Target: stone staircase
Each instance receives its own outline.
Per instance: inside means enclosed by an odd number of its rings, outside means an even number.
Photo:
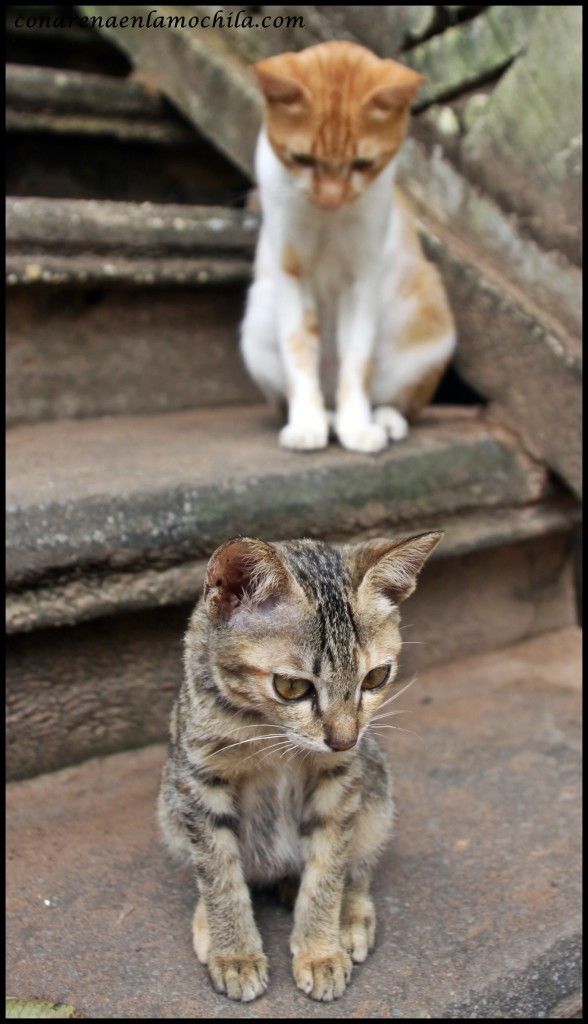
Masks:
[[[277,422],[245,374],[237,353],[237,333],[258,219],[246,206],[248,129],[258,115],[243,80],[244,53],[221,54],[192,40],[201,61],[198,111],[182,48],[164,32],[143,35],[171,48],[190,108],[149,61],[137,60],[134,72],[112,43],[130,52],[124,31],[109,39],[80,28],[67,46],[53,50],[42,33],[8,33],[7,122],[10,136],[7,213],[8,350],[7,355],[7,488],[8,768],[11,784],[15,821],[35,821],[41,804],[48,870],[61,849],[58,805],[75,804],[72,847],[106,880],[113,867],[100,849],[101,837],[121,827],[107,792],[111,779],[139,832],[151,805],[161,752],[133,749],[165,739],[170,701],[181,674],[181,638],[211,550],[234,533],[277,538],[305,535],[339,541],[440,525],[447,535],[404,614],[413,642],[406,645],[403,672],[428,669],[425,679],[450,678],[455,661],[476,654],[496,695],[510,655],[490,653],[530,639],[548,644],[550,672],[540,678],[546,701],[559,690],[558,636],[566,652],[575,641],[576,604],[574,555],[579,518],[579,349],[574,326],[575,267],[512,231],[512,223],[435,149],[430,105],[419,118],[410,151],[414,173],[409,187],[429,254],[441,264],[460,330],[460,356],[434,404],[406,441],[375,457],[348,453],[335,446],[316,454],[285,453],[277,447]],[[99,933],[70,947],[63,931],[82,909],[101,904],[99,891],[65,868],[57,902],[65,916],[57,931],[42,923],[46,953],[27,976],[18,965],[37,963],[30,937],[36,896],[14,873],[13,903],[11,993],[67,999],[89,1016],[218,1016],[218,1002],[199,977],[193,1003],[165,1002],[132,959],[139,984],[125,990],[124,969],[113,987],[109,953],[92,985],[78,984],[102,957]],[[573,869],[570,864],[561,901],[549,906],[551,933],[519,961],[506,955],[507,928],[495,943],[496,978],[511,977],[523,1011],[550,1010],[579,989],[573,968],[550,988],[546,980],[568,948]],[[459,1017],[483,1006],[484,949],[466,974],[457,937],[464,925],[456,910],[456,946],[437,970],[470,980],[420,1002],[415,993],[423,979],[406,964],[380,998],[364,990],[363,1014],[437,1014],[451,1006]],[[207,121],[209,77],[238,97],[224,120],[242,128],[219,140]],[[110,891],[117,906],[133,905],[120,937],[144,925],[144,894],[125,895],[129,881],[121,876]],[[455,740],[458,760],[471,758],[465,663]],[[520,726],[520,758],[527,743],[538,750],[513,681],[508,700]],[[541,835],[536,827],[515,857],[521,886],[526,858],[540,855]],[[24,865],[31,849],[28,826],[16,826],[15,858]],[[495,773],[506,781],[512,761],[496,749]],[[418,848],[408,832],[405,851],[420,878]],[[423,820],[435,815],[435,795],[423,789]],[[563,697],[553,712],[559,730],[571,714]],[[120,856],[136,846],[136,835],[122,828]],[[158,875],[165,855],[152,847],[145,855]],[[539,807],[529,772],[523,790],[531,808]],[[283,1014],[285,1003],[266,1001],[260,1015]],[[506,249],[517,256],[516,274],[500,263]],[[170,869],[166,886],[182,901],[178,878]],[[451,781],[442,776],[436,786],[450,803]],[[449,836],[460,820],[457,809],[444,826]],[[516,935],[534,929],[531,909]],[[537,991],[528,979],[534,969],[543,978]],[[557,419],[558,431],[545,431],[545,417]],[[294,1015],[323,1013],[306,1003]],[[98,994],[101,984],[113,992],[109,1003]],[[428,35],[415,21],[415,44]],[[484,231],[475,232],[481,209],[485,211]],[[87,805],[72,795],[88,791]],[[190,965],[185,985],[196,985]]]

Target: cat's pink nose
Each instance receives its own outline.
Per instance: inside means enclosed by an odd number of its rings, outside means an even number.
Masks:
[[[325,180],[320,182],[316,195],[316,200],[323,209],[331,210],[336,209],[341,205],[345,197],[345,187],[344,183],[334,180]]]
[[[357,737],[344,738],[344,737],[334,736],[327,738],[326,742],[333,751],[342,751],[350,749],[356,745]]]

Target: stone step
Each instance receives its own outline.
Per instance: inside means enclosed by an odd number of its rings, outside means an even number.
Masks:
[[[159,204],[9,198],[7,214],[8,279],[7,418],[9,423],[100,415],[144,413],[259,400],[259,393],[245,372],[238,350],[238,330],[245,303],[244,283],[249,277],[258,220],[254,215],[227,208]]]
[[[6,128],[13,132],[43,132],[53,135],[70,134],[108,137],[129,141],[140,141],[165,145],[193,141],[195,132],[157,92],[149,91],[139,80],[53,68],[7,63],[6,68]]]
[[[350,988],[336,1005],[310,1003],[292,984],[288,944],[292,916],[267,897],[257,899],[256,911],[272,973],[268,993],[246,1012],[260,1018],[500,1018],[576,1017],[581,1013],[580,726],[580,643],[578,630],[568,628],[498,652],[471,657],[425,671],[402,699],[414,735],[388,732],[383,743],[394,772],[398,813],[396,828],[376,876],[375,899],[379,917],[376,948],[365,964],[354,967]],[[11,996],[32,996],[72,1004],[87,1019],[243,1017],[243,1007],[215,994],[191,949],[190,924],[195,895],[191,871],[171,861],[156,833],[154,808],[164,750],[160,746],[101,759],[8,787],[7,870],[7,989]]]
[[[166,568],[185,560],[206,557],[229,535],[262,533],[276,537],[303,535],[324,536],[336,529],[342,534],[412,523],[427,516],[443,516],[537,502],[551,493],[546,470],[527,456],[516,440],[476,409],[430,408],[406,440],[375,456],[347,452],[335,443],[322,452],[294,453],[278,448],[276,422],[267,408],[243,406],[152,416],[123,417],[13,427],[7,436],[7,582],[11,590],[34,592],[48,580],[97,576],[100,581],[109,570],[128,572]]]
[[[472,651],[485,650],[576,621],[572,544],[579,513],[575,502],[554,489],[545,470],[526,455],[516,440],[477,409],[431,408],[408,440],[377,456],[360,456],[333,446],[321,453],[287,454],[277,446],[277,424],[266,409],[253,406],[219,408],[155,417],[127,417],[16,427],[8,431],[8,695],[8,769],[12,778],[31,775],[92,756],[160,740],[165,734],[168,706],[181,674],[180,642],[191,607],[200,592],[206,560],[217,545],[236,534],[276,538],[311,536],[336,541],[441,527],[448,532],[407,611],[418,641],[406,646],[405,671]]]
[[[120,284],[149,285],[230,283],[248,279],[250,272],[250,260],[258,231],[258,217],[242,210],[210,206],[185,206],[181,204],[129,203],[62,199],[56,202],[38,198],[11,198],[7,201],[7,280],[9,285],[28,284]]]
[[[251,211],[167,204],[133,204],[12,198],[8,201],[7,266],[9,289],[8,418],[13,421],[193,407],[221,400],[226,386],[226,401],[250,400],[256,393],[234,356],[244,297],[241,292],[228,299],[224,287],[247,278],[259,219]],[[482,395],[491,399],[538,457],[546,460],[579,493],[581,486],[581,346],[574,332],[553,316],[547,317],[539,305],[488,258],[453,229],[450,210],[440,223],[421,207],[425,166],[421,158],[412,198],[419,200],[418,219],[426,251],[441,269],[457,319],[459,343],[455,362],[461,376]],[[76,288],[103,285],[103,290],[89,304],[68,294],[67,301],[54,300],[45,285]],[[544,280],[553,270],[523,247],[518,255],[529,260],[528,272]],[[188,286],[194,283],[224,286],[204,297]],[[196,365],[195,374],[185,373],[192,343]],[[467,190],[461,204],[471,211],[478,208]],[[135,290],[121,301],[112,284]],[[212,328],[216,345],[207,346],[205,336]],[[545,422],[558,422],[558,431],[545,431]],[[133,346],[139,346],[146,358],[136,360]],[[163,285],[183,290],[180,295],[163,291]],[[200,322],[202,345],[193,339]],[[207,352],[215,361],[207,368]]]

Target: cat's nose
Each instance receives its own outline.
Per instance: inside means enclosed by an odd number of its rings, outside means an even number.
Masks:
[[[356,745],[358,736],[346,737],[334,735],[326,738],[326,741],[331,750],[336,751],[342,751],[350,749]]]
[[[345,195],[345,184],[337,180],[328,179],[320,182],[317,190],[316,197],[317,202],[323,209],[330,210],[337,209],[343,202]]]

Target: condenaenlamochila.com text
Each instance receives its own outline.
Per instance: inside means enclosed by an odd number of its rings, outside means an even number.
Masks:
[[[193,28],[304,28],[304,16],[291,14],[281,15],[254,13],[245,9],[236,11],[219,8],[212,14],[197,15],[193,14],[160,14],[161,9],[155,8],[145,14],[129,15],[84,15],[78,14],[66,15],[52,13],[16,14],[13,19],[14,28],[25,28],[70,29],[76,27],[101,29],[134,28],[160,28],[164,29]]]

